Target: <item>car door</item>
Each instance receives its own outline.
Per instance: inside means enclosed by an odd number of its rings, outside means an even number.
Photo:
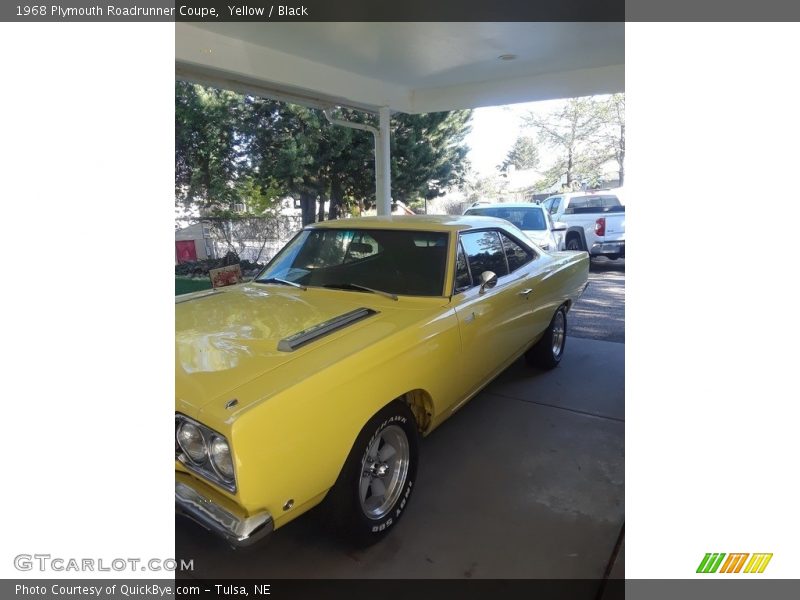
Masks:
[[[538,254],[528,245],[516,240],[510,245],[511,239],[496,229],[461,232],[458,246],[454,298],[462,345],[461,369],[463,385],[463,396],[469,395],[497,374],[536,334],[536,314],[530,298],[535,280],[529,264],[538,258]],[[485,271],[493,271],[498,277],[497,284],[492,288],[480,289],[480,274]]]
[[[549,325],[558,300],[558,287],[552,277],[556,266],[555,260],[546,254],[540,254],[506,232],[501,231],[500,235],[504,248],[511,275],[521,282],[517,294],[525,300],[523,327],[517,333],[517,351],[529,345],[531,341],[539,336]]]

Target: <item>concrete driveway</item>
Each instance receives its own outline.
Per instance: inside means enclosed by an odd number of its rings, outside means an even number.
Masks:
[[[580,301],[571,310],[568,320],[568,334],[575,337],[590,338],[624,343],[625,339],[624,317],[625,313],[625,259],[613,261],[603,258],[592,259],[590,268],[589,285]]]
[[[274,533],[263,546],[243,552],[232,550],[190,522],[176,519],[176,557],[194,560],[194,578],[589,578],[624,577],[620,549],[624,512],[624,345],[608,338],[624,339],[624,322],[602,323],[607,306],[624,312],[624,265],[608,272],[593,266],[593,296],[585,297],[573,308],[566,353],[559,368],[545,373],[518,361],[422,443],[420,469],[415,495],[401,522],[383,542],[366,550],[354,551],[320,530],[312,512]],[[574,337],[592,326],[600,339]],[[611,273],[615,281],[610,286],[604,277]]]

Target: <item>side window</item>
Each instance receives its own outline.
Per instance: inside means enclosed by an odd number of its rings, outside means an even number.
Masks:
[[[529,248],[528,250],[512,239],[501,233],[501,236],[510,271],[512,272],[529,262],[534,258],[535,254]]]
[[[546,212],[549,212],[553,202],[553,199],[548,199],[543,202],[542,205]]]
[[[470,270],[475,276],[474,284],[478,282],[481,274],[485,271],[492,271],[499,277],[508,274],[507,262],[498,231],[480,231],[465,233],[461,237]]]
[[[559,207],[561,203],[561,198],[553,198],[552,203],[549,208],[550,215],[558,213]]]
[[[472,287],[472,281],[466,257],[461,242],[459,242],[457,248],[457,257],[455,277],[455,293],[458,293]]]

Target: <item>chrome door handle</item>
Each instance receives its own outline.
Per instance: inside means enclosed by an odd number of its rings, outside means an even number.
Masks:
[[[533,289],[528,288],[521,291],[520,291],[518,295],[521,296],[525,297],[527,299],[529,295],[533,292]]]

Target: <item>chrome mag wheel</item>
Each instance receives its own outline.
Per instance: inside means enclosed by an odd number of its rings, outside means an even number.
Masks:
[[[410,461],[410,445],[405,431],[397,425],[389,425],[378,434],[371,443],[361,464],[361,478],[359,484],[359,499],[362,510],[369,519],[380,520],[391,511],[401,494],[407,480]]]
[[[559,358],[564,348],[565,332],[565,319],[563,311],[559,310],[554,317],[552,328],[552,353],[554,358]]]

